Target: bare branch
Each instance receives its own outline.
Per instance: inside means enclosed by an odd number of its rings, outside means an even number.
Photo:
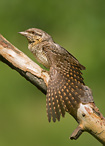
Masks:
[[[0,36],[0,60],[8,65],[13,69],[14,69],[18,72],[25,78],[40,89],[45,95],[46,93],[47,87],[49,79],[49,75],[47,71],[44,70],[29,58],[22,52],[15,47],[10,43],[1,35]],[[70,138],[71,139],[77,139],[82,133],[82,132],[86,131],[93,135],[96,138],[104,145],[105,145],[105,120],[101,113],[99,111],[97,107],[93,103],[83,104],[81,103],[78,109],[76,118],[74,117],[79,124],[79,126],[75,129]]]
[[[74,140],[78,139],[81,134],[82,134],[83,130],[79,125],[74,131],[70,137],[71,140],[75,139]]]
[[[98,109],[95,105],[96,104],[90,103],[88,104],[80,104],[80,108],[79,106],[77,113],[77,117],[79,122],[79,125],[83,131],[87,131],[88,132],[96,138],[103,144],[105,145],[105,119],[101,113],[100,113]]]
[[[29,58],[22,52],[15,47],[10,43],[1,35],[0,36],[0,60],[8,65],[13,69],[15,69],[17,71],[24,77],[29,81],[39,88],[45,95],[46,93],[46,85],[48,84],[49,76],[47,72],[45,71],[39,66]]]

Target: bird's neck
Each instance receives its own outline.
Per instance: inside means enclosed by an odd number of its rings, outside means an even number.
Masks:
[[[28,49],[32,52],[35,57],[37,61],[47,68],[51,67],[50,66],[46,55],[44,51],[43,50],[43,43],[40,43],[40,45],[38,44],[31,43],[28,45]]]

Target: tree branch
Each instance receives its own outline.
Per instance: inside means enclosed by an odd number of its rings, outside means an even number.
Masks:
[[[46,89],[47,89],[46,85],[48,84],[49,76],[47,72],[46,72],[38,65],[29,58],[22,52],[15,47],[10,43],[1,35],[0,36],[0,60],[5,63],[13,69],[14,69],[18,72],[29,81],[32,83],[45,94],[46,94]]]
[[[33,84],[45,94],[46,94],[47,87],[49,79],[49,75],[47,71],[44,70],[38,65],[34,62],[22,52],[19,50],[9,42],[1,35],[0,36],[0,60],[8,65],[13,69],[14,69],[18,72],[25,78]],[[96,138],[104,145],[105,145],[105,119],[99,111],[97,107],[93,103],[83,104],[81,102],[80,106],[77,111],[77,118],[75,118],[76,120],[79,124],[77,128],[75,129],[70,138],[71,139],[76,139],[85,131],[89,132],[92,135]]]

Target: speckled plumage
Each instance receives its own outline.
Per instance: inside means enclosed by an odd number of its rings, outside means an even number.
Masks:
[[[65,112],[67,112],[75,117],[76,117],[78,107],[79,108],[79,103],[86,103],[93,102],[92,94],[89,88],[84,84],[81,71],[85,69],[85,67],[79,63],[79,62],[75,57],[62,47],[54,42],[51,37],[50,35],[49,35],[45,32],[39,29],[33,28],[20,33],[23,35],[28,39],[29,43],[28,47],[29,49],[34,55],[38,61],[46,67],[50,69],[49,70],[50,79],[48,83],[46,99],[46,106],[48,119],[49,123],[51,121],[51,117],[54,122],[55,122],[57,118],[58,122],[60,119],[60,115],[65,116]]]

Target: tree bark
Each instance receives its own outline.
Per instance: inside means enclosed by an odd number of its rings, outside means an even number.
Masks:
[[[9,42],[1,35],[0,36],[0,61],[4,62],[5,63],[13,69],[14,69],[18,72],[25,78],[33,84],[45,94],[46,94],[48,82],[49,80],[49,76],[48,72],[44,70],[38,65],[34,62],[22,52],[19,50]],[[77,117],[76,121],[77,121],[79,125],[78,126],[74,131],[71,136],[70,139],[76,139],[85,131],[86,131],[92,135],[104,145],[105,145],[105,119],[98,109],[93,103],[83,104],[81,103],[77,111]]]

